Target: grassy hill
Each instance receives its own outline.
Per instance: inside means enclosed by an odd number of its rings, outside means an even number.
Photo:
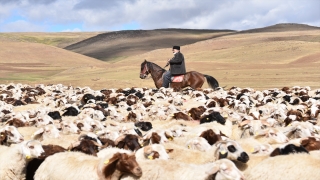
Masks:
[[[216,37],[235,32],[231,30],[202,30],[180,29],[157,29],[155,30],[131,30],[111,32],[103,33],[66,47],[65,49],[98,59],[105,61],[116,61],[121,60],[127,57],[144,53],[154,50],[158,49],[169,48],[175,45],[181,45],[181,46]]]
[[[238,33],[230,32],[224,35],[219,32],[214,33],[217,37],[188,44],[181,47],[182,52],[185,56],[187,71],[195,70],[205,74],[211,75],[219,81],[220,85],[229,88],[233,86],[243,87],[249,87],[257,89],[276,88],[281,88],[285,86],[309,86],[313,88],[320,88],[320,54],[319,50],[320,44],[320,30],[313,28],[302,30],[293,30],[290,24],[283,26],[281,31],[264,31],[252,33]],[[129,54],[120,58],[116,61],[105,62],[56,47],[36,43],[0,41],[0,83],[17,82],[28,82],[32,84],[41,83],[59,83],[78,86],[89,86],[94,89],[136,87],[155,87],[151,78],[142,81],[139,77],[140,65],[145,58],[161,66],[165,65],[167,59],[172,57],[171,46],[160,40],[154,41],[165,47],[147,51],[139,54]],[[129,32],[128,39],[117,37],[119,44],[114,44],[114,49],[120,48],[133,42]],[[132,52],[138,52],[143,46],[150,47],[150,43],[136,45],[138,50]],[[139,36],[136,40],[143,39]],[[158,34],[157,38],[162,37]],[[205,83],[204,88],[208,87]]]
[[[13,33],[0,33],[0,42],[26,42],[37,43],[55,46],[61,48],[63,48],[67,46],[91,37],[101,33],[103,32],[57,32],[52,33],[34,32],[21,32],[15,33],[17,32]]]
[[[261,28],[250,29],[248,30],[240,31],[240,33],[246,33],[271,32],[278,32],[295,31],[303,31],[316,30],[320,30],[320,27],[311,26],[306,24],[288,23],[280,23],[282,24],[278,24]]]

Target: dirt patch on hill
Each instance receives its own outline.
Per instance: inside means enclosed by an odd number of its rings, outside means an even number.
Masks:
[[[320,53],[315,53],[317,54],[313,54],[311,55],[305,56],[294,61],[289,64],[303,64],[316,63],[320,63]]]

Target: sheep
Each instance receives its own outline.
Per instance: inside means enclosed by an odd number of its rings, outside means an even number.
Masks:
[[[109,139],[114,141],[120,136],[119,132],[115,131],[111,131],[108,129],[104,129],[100,131],[97,131],[96,133],[99,138],[104,138]]]
[[[50,124],[48,125],[47,125],[39,129],[35,132],[33,133],[32,138],[36,140],[40,140],[40,141],[47,138],[58,138],[59,136],[59,130],[56,128],[57,127],[51,124]]]
[[[98,153],[99,149],[97,149],[103,145],[97,143],[96,141],[88,139],[81,139],[81,140],[75,143],[71,144],[72,145],[68,147],[69,152],[70,151],[75,151],[82,152],[86,154],[91,154],[89,155],[97,156],[97,151]]]
[[[180,146],[171,142],[163,144],[166,149],[173,149],[170,155],[171,158],[177,161],[188,163],[193,163],[200,164],[214,161],[222,158],[226,158],[234,161],[238,161],[242,163],[247,163],[249,160],[249,156],[238,143],[232,140],[218,141],[215,145],[211,146],[208,143],[204,138],[198,137],[200,141],[195,139],[193,141],[189,142],[184,146]]]
[[[146,161],[138,161],[142,169],[143,173],[142,177],[138,179],[155,179],[153,180],[162,179],[182,179],[187,180],[200,179],[235,180],[243,180],[244,176],[242,172],[238,170],[234,163],[229,160],[225,159],[220,160],[213,162],[199,165],[191,164],[187,164],[170,160],[164,160],[158,159],[160,160]],[[121,179],[129,180],[137,178],[125,176]]]
[[[62,153],[57,153],[53,155],[48,157],[40,166],[36,172],[34,178],[36,180],[60,180],[63,176],[63,179],[93,180],[108,179],[119,179],[124,174],[129,174],[138,177],[142,177],[142,171],[135,159],[135,154],[117,153],[113,154],[110,158],[106,157],[102,158],[92,156],[77,152],[64,152]]]
[[[61,123],[62,131],[63,134],[75,133],[73,134],[79,134],[80,132],[79,128],[73,123],[75,122],[64,120],[66,121],[62,121]]]
[[[19,119],[15,118],[14,118],[10,120],[5,123],[6,125],[13,126],[17,128],[19,127],[23,127],[28,125],[28,123],[24,122]]]
[[[58,145],[43,145],[42,147],[44,151],[44,153],[43,153],[37,158],[32,159],[28,164],[26,168],[26,180],[33,179],[35,173],[38,168],[47,157],[56,153],[68,151],[66,149]]]
[[[226,121],[221,115],[219,112],[213,112],[208,115],[204,115],[204,116],[200,118],[200,124],[211,122],[216,121],[221,124],[223,125],[227,122]]]
[[[301,145],[308,151],[320,150],[320,142],[319,138],[313,137],[307,137],[309,138],[305,138],[301,139]]]
[[[6,126],[2,128],[0,128],[0,133],[2,133],[1,135],[3,140],[1,142],[0,140],[0,144],[9,145],[13,143],[19,143],[25,140],[24,139],[24,138],[17,129],[16,127],[12,126]]]
[[[215,132],[211,129],[208,130],[203,132],[201,132],[203,133],[199,136],[202,137],[207,140],[210,145],[212,145],[216,143],[217,141],[221,141],[222,139],[220,134],[213,133]]]
[[[151,122],[147,122],[139,121],[141,122],[136,122],[134,125],[144,131],[150,131],[148,130],[152,129],[152,123]]]
[[[276,148],[271,152],[270,157],[272,157],[280,155],[286,155],[294,153],[308,153],[308,152],[302,145],[298,146],[297,146],[293,144],[285,144],[283,145],[282,145]]]
[[[277,144],[285,143],[289,142],[289,140],[282,131],[276,128],[267,128],[269,129],[265,129],[257,131],[257,132],[254,137],[259,141],[263,143],[275,144],[279,143]]]
[[[141,146],[138,139],[139,139],[138,136],[130,134],[126,134],[128,135],[123,135],[119,137],[115,140],[115,143],[118,148],[129,149],[132,151],[135,151],[141,148]]]
[[[32,141],[25,141],[21,143],[8,148],[6,151],[1,152],[0,157],[0,166],[1,168],[0,173],[0,177],[4,179],[13,179],[17,180],[24,179],[25,177],[25,169],[28,163],[31,159],[39,157],[44,151],[42,147],[40,142],[35,140],[30,140]]]
[[[275,180],[290,179],[320,179],[319,164],[320,166],[320,159],[312,156],[308,154],[300,153],[302,154],[290,154],[286,156],[278,156],[266,159],[246,172],[245,171],[245,176],[249,179],[258,179],[264,180],[271,179]]]

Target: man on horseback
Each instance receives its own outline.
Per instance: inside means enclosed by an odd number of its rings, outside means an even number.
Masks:
[[[180,51],[180,46],[173,46],[172,50],[174,55],[174,57],[170,59],[169,59],[165,67],[169,65],[170,65],[170,69],[164,73],[163,78],[162,88],[163,87],[168,88],[171,81],[171,76],[174,75],[181,75],[186,73],[185,63],[184,61],[184,57],[182,53]]]

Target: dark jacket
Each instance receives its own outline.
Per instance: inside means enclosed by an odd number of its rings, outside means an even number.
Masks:
[[[185,74],[186,72],[185,64],[184,59],[184,57],[182,53],[178,52],[177,53],[173,55],[175,56],[169,61],[170,67],[170,71],[172,75],[178,75]]]

